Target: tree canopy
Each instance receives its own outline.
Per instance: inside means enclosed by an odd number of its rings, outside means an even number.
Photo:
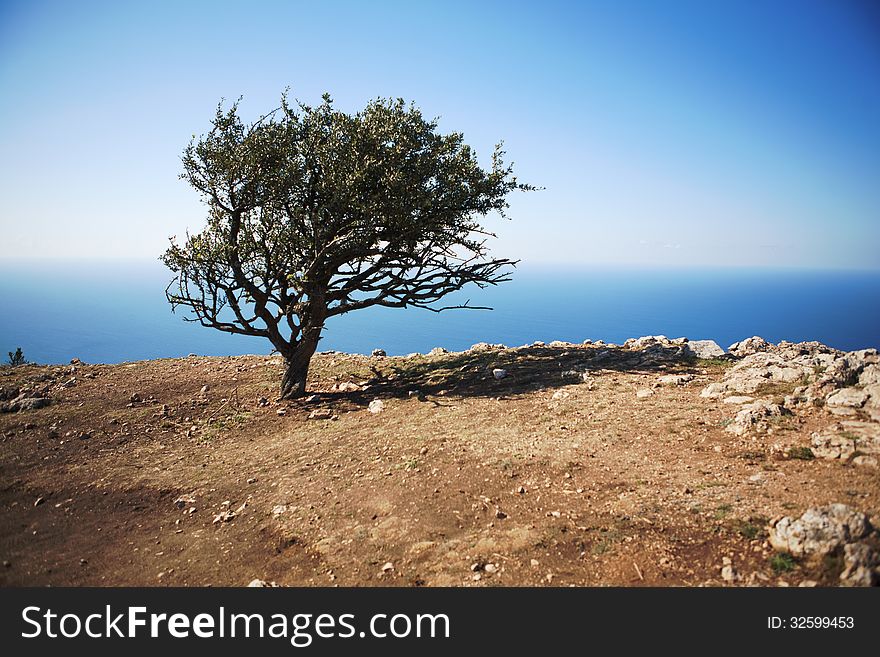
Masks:
[[[460,133],[440,134],[436,120],[426,120],[415,106],[398,99],[376,99],[354,115],[337,110],[328,94],[317,107],[291,101],[284,94],[280,107],[248,125],[240,119],[238,102],[226,110],[219,104],[209,132],[190,143],[183,153],[183,178],[199,193],[208,210],[207,226],[179,243],[173,238],[162,259],[175,275],[165,294],[173,307],[183,306],[192,312],[191,320],[226,332],[267,338],[287,362],[281,397],[303,395],[308,366],[327,318],[372,306],[417,307],[438,311],[469,304],[441,305],[443,297],[472,283],[481,287],[507,281],[515,261],[489,257],[486,238],[493,236],[479,221],[491,212],[505,216],[510,191],[535,189],[517,181],[499,143],[486,170]]]

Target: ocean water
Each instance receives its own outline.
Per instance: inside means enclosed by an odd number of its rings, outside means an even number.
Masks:
[[[318,349],[365,353],[380,347],[392,355],[427,351],[436,346],[458,351],[480,341],[518,345],[540,340],[582,341],[587,338],[619,343],[628,338],[653,334],[715,340],[725,348],[735,341],[757,334],[769,340],[817,340],[843,350],[880,347],[880,272],[749,270],[674,270],[538,267],[520,266],[510,282],[494,288],[467,290],[454,300],[494,307],[493,311],[453,310],[437,314],[419,309],[406,310],[374,308],[330,319]],[[21,346],[27,359],[42,363],[62,363],[76,357],[91,363],[112,363],[164,357],[269,353],[271,347],[264,339],[230,335],[183,321],[183,310],[173,314],[163,294],[170,275],[159,262],[109,263],[46,262],[0,263],[0,355]]]

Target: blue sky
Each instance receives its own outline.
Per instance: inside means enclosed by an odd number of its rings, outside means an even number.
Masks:
[[[880,11],[871,2],[802,0],[795,2],[315,2],[0,2],[0,258],[155,258],[164,250],[168,236],[201,227],[203,211],[194,192],[178,179],[180,153],[193,133],[204,133],[218,99],[244,96],[242,112],[254,116],[274,106],[285,86],[307,103],[330,91],[341,108],[354,111],[376,96],[404,97],[440,119],[441,130],[458,130],[487,159],[496,140],[502,139],[521,179],[547,188],[512,198],[511,223],[492,219],[496,253],[529,263],[600,264],[651,266],[764,266],[880,269]]]

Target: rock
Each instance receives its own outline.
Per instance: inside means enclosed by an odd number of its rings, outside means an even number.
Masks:
[[[134,393],[130,395],[130,399],[129,400],[131,404],[139,403],[143,400],[142,399],[139,393]]]
[[[276,414],[279,416],[286,416],[287,411],[283,408],[280,408],[276,410]]]
[[[844,504],[837,503],[821,507],[807,509],[800,518],[784,517],[771,525],[769,533],[769,541],[773,548],[780,552],[786,552],[798,557],[815,555],[822,556],[836,552],[846,544],[855,542],[869,534],[871,528],[865,515]]]
[[[505,369],[500,368],[496,368],[492,370],[492,374],[495,379],[499,380],[507,377],[508,373]]]
[[[672,374],[668,375],[660,376],[657,381],[663,385],[684,385],[693,380],[694,376],[691,374]]]
[[[699,395],[704,398],[715,398],[723,396],[727,391],[725,384],[721,382],[713,382],[705,387]]]
[[[315,409],[309,414],[308,419],[311,420],[330,420],[333,414],[330,409]]]
[[[272,510],[273,517],[277,517],[284,514],[287,510],[287,505],[275,505]]]
[[[718,345],[714,340],[697,340],[695,341],[689,341],[686,346],[686,352],[693,354],[696,358],[703,359],[708,359],[717,358],[726,354],[725,350]]]
[[[842,388],[831,394],[825,399],[826,407],[833,412],[836,409],[846,409],[852,411],[858,409],[864,406],[869,397],[868,393],[860,389],[850,387],[846,388]]]
[[[721,569],[721,576],[724,581],[729,583],[733,583],[739,579],[738,575],[732,565],[726,563]]]
[[[765,429],[769,420],[780,417],[790,413],[784,407],[763,400],[759,400],[743,407],[736,415],[732,421],[725,429],[728,432],[738,435],[743,435],[753,429]]]
[[[498,567],[496,564],[492,563],[487,563],[483,568],[484,571],[488,573],[494,573],[498,571]]]
[[[373,357],[383,357],[387,356],[387,354],[385,350],[381,349],[374,349],[371,353],[372,358]]]
[[[48,406],[51,402],[50,398],[36,397],[20,397],[7,404],[3,405],[2,410],[6,412],[17,412],[35,410]]]
[[[471,346],[468,351],[476,352],[487,351],[492,348],[490,344],[485,342],[480,342]]]
[[[353,392],[360,391],[361,387],[356,384],[352,382],[343,382],[336,386],[337,391],[342,392]]]
[[[385,408],[384,402],[379,399],[375,399],[369,403],[368,408],[369,412],[373,414],[377,414],[382,412]]]
[[[246,587],[264,588],[262,587],[275,588],[280,586],[274,581],[267,581],[259,579],[253,579]]]
[[[209,386],[204,384],[200,390],[200,394],[204,395],[205,394],[209,391]]]
[[[843,421],[832,426],[821,432],[814,432],[811,437],[812,449],[816,457],[825,459],[846,461],[851,460],[858,465],[873,465],[880,456],[880,426],[876,422],[858,421]]]
[[[445,354],[449,353],[448,352],[445,348],[441,347],[435,347],[430,351],[428,355],[433,356],[439,356]]]
[[[636,394],[637,398],[642,399],[649,397],[655,394],[654,390],[649,388],[645,388],[637,390]]]
[[[381,571],[384,573],[388,573],[394,570],[394,566],[393,566],[392,562],[387,562],[382,566]]]
[[[557,401],[565,399],[569,397],[570,393],[567,391],[561,390],[557,390],[552,395],[551,399]]]
[[[79,365],[83,364],[81,360],[78,358],[75,357],[70,360],[70,364],[73,365]]]
[[[564,348],[572,346],[572,344],[564,341],[555,340],[550,342],[548,346],[552,348]]]
[[[213,518],[212,524],[219,524],[231,521],[236,517],[236,513],[228,509],[221,511]]]
[[[877,585],[880,581],[880,554],[867,543],[851,543],[844,546],[844,560],[845,568],[840,577],[841,583],[847,586],[853,586],[868,587]]]
[[[724,399],[722,403],[729,404],[734,404],[739,405],[753,402],[754,398],[750,396],[731,396]]]
[[[20,389],[17,387],[0,387],[0,401],[12,400],[18,397],[20,393]]]
[[[728,352],[739,357],[743,357],[760,352],[766,351],[773,346],[762,338],[758,336],[754,336],[733,344],[728,348]]]
[[[862,386],[868,386],[874,384],[880,384],[880,365],[876,364],[869,364],[864,368],[859,376],[858,383]]]

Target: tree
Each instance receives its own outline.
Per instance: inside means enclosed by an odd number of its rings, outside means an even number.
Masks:
[[[12,367],[15,367],[27,364],[28,362],[25,358],[22,351],[21,347],[18,347],[15,352],[8,352],[8,359],[7,364]]]
[[[504,216],[510,191],[535,189],[516,180],[499,144],[495,148],[489,170],[482,168],[460,133],[439,134],[436,121],[425,120],[418,108],[401,100],[377,99],[353,115],[336,110],[328,94],[317,107],[289,101],[284,93],[279,108],[248,125],[240,119],[237,102],[226,110],[219,104],[209,132],[189,144],[183,154],[183,178],[201,195],[208,209],[207,227],[178,244],[174,237],[162,260],[176,274],[165,293],[173,308],[184,306],[193,313],[188,319],[226,332],[267,338],[286,361],[280,397],[290,398],[304,395],[309,364],[328,318],[372,306],[425,308],[436,311],[471,305],[439,306],[445,296],[472,283],[482,288],[509,280],[511,260],[489,258],[486,240],[491,234],[477,220],[494,211]]]

